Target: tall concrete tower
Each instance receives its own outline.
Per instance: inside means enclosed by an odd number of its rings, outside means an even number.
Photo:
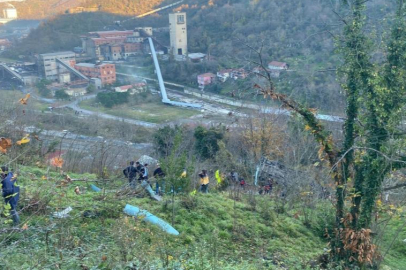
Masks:
[[[17,10],[13,5],[9,4],[8,4],[6,8],[3,9],[3,15],[5,19],[13,20],[18,18],[17,11]]]
[[[170,39],[170,51],[174,56],[187,55],[187,24],[186,13],[182,12],[176,12],[178,13],[169,14]]]

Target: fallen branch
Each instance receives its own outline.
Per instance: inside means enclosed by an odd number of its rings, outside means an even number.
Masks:
[[[115,181],[111,179],[98,180],[82,179],[71,179],[72,182],[100,182]]]
[[[406,183],[401,183],[403,184],[399,184],[389,187],[383,188],[383,191],[388,191],[404,187],[406,187]]]
[[[24,231],[23,229],[19,228],[6,228],[4,229],[0,229],[0,234],[9,233],[16,232],[20,232]]]

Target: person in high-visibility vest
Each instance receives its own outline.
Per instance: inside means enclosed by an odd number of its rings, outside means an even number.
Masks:
[[[221,184],[222,182],[222,176],[219,170],[216,170],[215,174],[215,178],[216,178],[218,184]]]
[[[206,170],[201,170],[203,171],[199,174],[200,180],[200,192],[204,193],[208,193],[209,178]]]

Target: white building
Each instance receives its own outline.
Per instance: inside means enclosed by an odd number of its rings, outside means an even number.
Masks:
[[[41,75],[48,80],[55,81],[60,79],[59,74],[66,73],[68,72],[68,69],[59,63],[58,63],[57,59],[65,62],[68,64],[75,63],[75,52],[65,51],[67,52],[62,52],[42,54],[39,55],[39,62],[38,64]],[[67,78],[63,78],[64,80]]]
[[[84,96],[87,92],[85,88],[77,88],[75,89],[69,89],[65,90],[65,93],[69,95],[70,96],[76,97],[80,96]]]
[[[224,82],[229,78],[231,77],[233,70],[234,69],[223,69],[225,70],[221,70],[217,72],[217,76],[219,80],[219,81]]]
[[[188,51],[187,42],[187,21],[185,12],[179,12],[177,13],[169,14],[170,41],[170,53],[176,56],[180,56],[187,55]]]

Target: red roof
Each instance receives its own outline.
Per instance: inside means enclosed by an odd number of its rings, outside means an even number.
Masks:
[[[200,77],[215,77],[217,76],[212,73],[206,73],[198,75]]]
[[[128,30],[124,31],[103,31],[89,32],[90,35],[97,35],[101,37],[112,36],[125,36],[132,35],[134,31]]]
[[[273,61],[269,63],[269,66],[274,66],[284,68],[287,66],[287,63],[283,62]]]
[[[118,87],[122,90],[128,90],[134,87],[131,85],[125,85],[123,86]]]

